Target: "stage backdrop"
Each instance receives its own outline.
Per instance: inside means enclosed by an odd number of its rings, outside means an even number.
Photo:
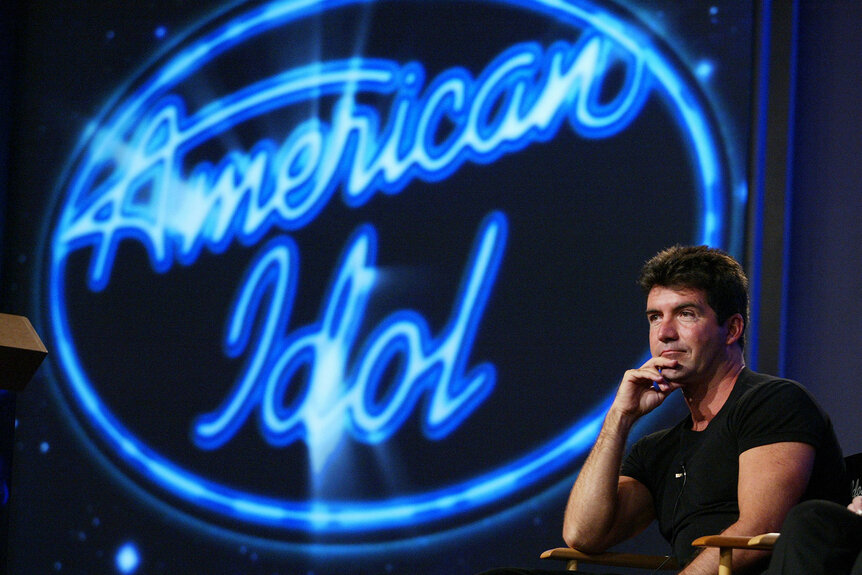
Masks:
[[[9,556],[9,573],[263,573],[468,573],[503,564],[534,565],[541,549],[559,544],[564,499],[623,371],[644,361],[647,331],[636,275],[645,258],[673,243],[707,243],[740,255],[745,207],[753,22],[748,2],[491,0],[455,1],[274,0],[269,2],[28,2],[19,51],[24,70],[16,93],[3,290],[5,310],[30,316],[50,351],[49,360],[18,401]],[[637,427],[640,434],[677,415],[679,402]]]

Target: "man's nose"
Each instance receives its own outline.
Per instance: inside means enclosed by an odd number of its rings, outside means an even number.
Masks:
[[[658,337],[660,341],[664,341],[675,340],[677,337],[677,332],[673,320],[662,320],[659,326]]]

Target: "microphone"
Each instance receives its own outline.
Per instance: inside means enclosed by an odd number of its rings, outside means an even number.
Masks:
[[[684,463],[679,467],[681,467],[681,471],[677,472],[674,477],[677,479],[686,477],[686,472]]]

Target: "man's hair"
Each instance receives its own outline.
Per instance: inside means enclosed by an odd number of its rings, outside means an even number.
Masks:
[[[653,287],[658,286],[675,289],[682,288],[696,288],[705,292],[708,304],[716,314],[718,322],[721,326],[734,314],[740,314],[745,322],[744,327],[748,325],[749,311],[748,281],[742,266],[733,258],[722,250],[705,246],[683,246],[677,245],[660,252],[646,262],[637,281],[646,295]],[[738,342],[740,347],[744,347],[744,331]]]

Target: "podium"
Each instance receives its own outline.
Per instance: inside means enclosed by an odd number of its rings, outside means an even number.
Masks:
[[[7,572],[7,551],[9,527],[9,515],[8,508],[11,495],[11,475],[15,425],[15,402],[17,393],[22,391],[33,377],[47,354],[46,349],[29,320],[23,316],[0,313],[0,573]]]
[[[18,392],[22,391],[32,378],[46,356],[48,352],[28,319],[23,316],[0,313],[0,389]]]

